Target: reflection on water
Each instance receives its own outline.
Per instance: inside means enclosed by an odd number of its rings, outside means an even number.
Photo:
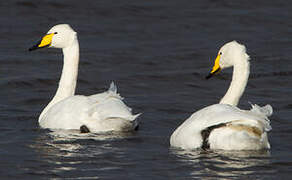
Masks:
[[[201,150],[189,151],[173,149],[172,148],[171,153],[178,157],[180,161],[193,167],[194,171],[190,171],[190,175],[194,177],[202,177],[207,175],[206,179],[213,177],[226,179],[234,177],[239,177],[248,176],[252,175],[259,174],[259,169],[256,167],[262,167],[267,166],[270,162],[270,151],[224,151],[220,150],[212,151],[205,151]],[[262,168],[261,173],[271,174],[275,170],[267,170],[265,173]]]
[[[35,141],[35,143],[29,146],[31,148],[41,156],[41,158],[48,167],[46,171],[51,173],[62,174],[65,172],[70,172],[78,170],[83,171],[94,171],[98,170],[98,166],[104,163],[117,164],[114,159],[113,154],[116,154],[116,156],[123,156],[123,149],[112,146],[112,142],[119,141],[128,137],[132,137],[133,133],[110,133],[96,134],[92,133],[82,134],[78,131],[70,130],[58,130],[60,131],[49,132],[41,134]],[[88,178],[97,178],[96,175],[87,177]],[[118,169],[118,167],[112,166],[112,169]],[[102,161],[96,162],[99,158]]]
[[[89,157],[98,154],[100,150],[102,154],[104,150],[112,149],[113,151],[114,147],[108,147],[106,142],[112,141],[129,137],[134,134],[130,132],[124,133],[125,132],[119,133],[115,132],[98,134],[94,133],[85,133],[83,134],[78,131],[72,130],[59,130],[57,131],[50,132],[47,134],[43,134],[37,138],[36,143],[30,147],[32,147],[41,152],[43,152],[47,155],[67,157],[80,156],[79,152]],[[103,144],[94,150],[96,151],[84,154],[84,148],[86,147],[88,152],[88,142],[93,142]]]

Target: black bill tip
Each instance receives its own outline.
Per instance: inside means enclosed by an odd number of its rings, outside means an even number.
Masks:
[[[214,75],[211,73],[209,73],[205,78],[208,80],[209,79]]]
[[[38,49],[38,46],[36,45],[28,49],[28,51],[32,51]]]
[[[40,47],[38,46],[40,44],[38,44],[34,46],[33,46],[27,50],[32,51],[39,49],[49,47],[49,45]]]
[[[204,78],[209,79],[212,77],[214,77],[212,76],[220,72],[221,70],[221,68],[219,68],[217,69],[215,70],[217,71],[211,72]]]
[[[39,40],[35,45],[28,49],[30,51],[32,51],[38,49],[40,47],[38,47],[41,42],[41,40]]]
[[[28,49],[29,51],[33,51],[39,49],[47,47],[49,47],[49,45],[44,46],[40,47],[38,46],[40,45],[42,40],[39,40],[35,45]]]

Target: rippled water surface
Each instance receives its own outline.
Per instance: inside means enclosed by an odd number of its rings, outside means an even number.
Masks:
[[[1,179],[170,179],[217,179],[290,179],[292,174],[292,98],[292,1],[282,0],[238,1],[200,0],[162,1],[164,0],[132,1],[128,0],[118,1],[109,0],[103,1],[12,0],[0,2],[0,99],[0,173]],[[251,73],[248,85],[239,105],[243,109],[250,108],[249,101],[260,105],[271,104],[275,110],[270,122],[273,128],[269,135],[272,148],[268,151],[253,152],[195,151],[183,151],[169,147],[169,138],[174,129],[195,111],[201,108],[218,102],[225,92],[231,80],[231,70],[226,70],[215,78],[207,81],[204,78],[211,68],[219,47],[231,40],[237,40],[246,45],[251,58]],[[140,119],[140,130],[134,133],[118,134],[82,134],[72,131],[51,132],[39,128],[37,121],[39,114],[55,93],[62,68],[62,55],[60,50],[54,49],[39,50],[31,53],[27,51],[51,26],[61,23],[68,23],[78,32],[81,54],[77,93],[88,95],[106,90],[113,79],[118,86],[119,91],[129,106],[133,108],[135,113],[142,112]]]

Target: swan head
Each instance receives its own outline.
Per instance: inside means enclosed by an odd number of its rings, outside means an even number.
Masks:
[[[240,56],[242,56],[246,57],[247,60],[248,56],[246,53],[246,49],[245,46],[235,41],[232,41],[227,43],[221,47],[215,60],[214,65],[211,71],[207,77],[205,78],[207,79],[211,78],[213,75],[217,74],[223,69],[234,66],[237,62],[241,60]]]
[[[77,38],[77,33],[67,24],[60,24],[54,26],[44,35],[40,41],[33,46],[34,47],[29,48],[29,52],[30,51],[42,48],[48,47],[61,48],[65,48],[71,45],[75,38]]]

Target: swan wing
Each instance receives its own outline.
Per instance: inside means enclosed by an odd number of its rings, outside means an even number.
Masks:
[[[86,126],[89,130],[93,132],[108,131],[122,131],[133,130],[138,124],[136,118],[140,115],[133,115],[130,108],[124,104],[119,94],[117,94],[115,84],[114,86],[113,82],[109,90],[103,93],[97,94],[90,96],[84,96],[78,95],[69,97],[59,102],[49,109],[40,122],[41,127],[45,128],[56,129],[78,129],[82,126]]]

